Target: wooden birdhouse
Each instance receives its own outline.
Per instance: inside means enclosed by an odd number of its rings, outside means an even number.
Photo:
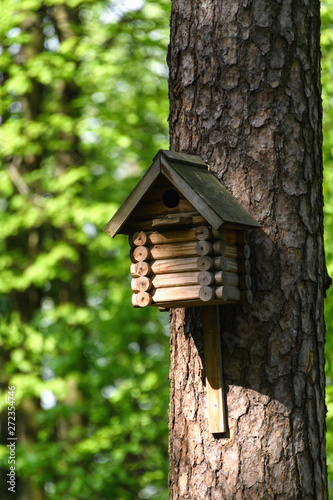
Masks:
[[[247,232],[248,228],[261,228],[260,224],[236,201],[209,169],[208,165],[197,156],[160,150],[155,157],[152,165],[132,192],[104,229],[112,238],[117,234],[129,234],[133,296],[132,301],[134,307],[157,306],[161,309],[176,307],[211,306],[202,308],[206,385],[207,391],[209,428],[212,433],[225,433],[227,429],[223,380],[221,339],[219,325],[219,312],[216,305],[243,302],[252,303],[248,239]]]
[[[259,223],[241,206],[210,171],[206,163],[196,156],[168,151],[160,150],[155,157],[152,165],[132,192],[104,229],[112,238],[117,234],[129,234],[133,298],[132,302],[135,307],[156,306],[161,308],[199,306],[241,302],[252,302],[248,239],[247,228],[261,228]]]

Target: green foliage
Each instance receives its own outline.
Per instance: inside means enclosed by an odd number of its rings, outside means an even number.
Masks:
[[[333,232],[333,109],[332,105],[333,85],[333,4],[332,0],[327,0],[321,3],[322,21],[322,33],[321,37],[322,55],[322,76],[323,98],[323,109],[324,113],[323,126],[324,187],[325,205],[324,209],[325,225],[325,246],[327,265],[329,275],[333,278],[333,250],[332,246]],[[328,292],[325,308],[325,317],[327,330],[326,343],[326,368],[327,384],[326,399],[328,412],[326,421],[327,427],[327,456],[329,487],[329,494],[333,499],[333,334],[333,287],[331,287]]]
[[[170,1],[143,0],[135,2],[92,0],[47,0],[3,0],[0,30],[3,42],[0,60],[3,84],[0,90],[2,106],[0,192],[0,337],[1,383],[0,408],[2,429],[7,429],[7,385],[16,386],[17,430],[17,489],[29,498],[74,499],[100,499],[167,498],[168,317],[154,310],[134,311],[131,306],[129,271],[128,245],[125,238],[111,239],[101,230],[148,166],[158,149],[168,147],[166,59]],[[2,441],[0,460],[3,481],[8,469],[8,451]],[[2,488],[2,499],[11,498],[11,493]]]
[[[128,250],[125,239],[110,240],[101,229],[134,186],[158,149],[167,146],[167,108],[166,59],[170,0],[138,0],[137,4],[119,0],[2,0],[0,69],[3,84],[0,88],[1,115],[0,226],[0,355],[1,367],[0,422],[2,430],[7,428],[7,386],[16,386],[17,428],[17,489],[31,499],[101,499],[167,498],[167,442],[168,366],[167,317],[153,311],[133,311],[130,304],[129,263],[123,256]],[[325,211],[326,252],[329,274],[333,276],[333,196],[333,73],[333,0],[324,0],[322,4],[322,52],[324,123]],[[333,496],[333,292],[331,288],[326,304],[327,342],[327,435],[330,488]],[[8,450],[1,441],[0,464],[3,482],[8,469]],[[11,498],[11,494],[2,488],[2,499]]]

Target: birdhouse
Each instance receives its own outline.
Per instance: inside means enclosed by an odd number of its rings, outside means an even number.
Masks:
[[[206,388],[209,428],[212,433],[225,433],[228,428],[223,380],[222,353],[218,305],[242,302],[252,303],[248,237],[248,228],[261,228],[260,224],[236,201],[209,169],[208,165],[197,156],[160,150],[153,160],[153,164],[104,229],[112,238],[117,234],[129,235],[132,283],[132,302],[135,307],[158,306],[161,310],[176,307],[209,306],[202,309]]]
[[[106,233],[113,237],[118,234],[129,235],[132,283],[132,302],[135,307],[156,306],[161,308],[201,306],[242,302],[252,302],[248,237],[248,229],[261,227],[259,223],[240,205],[213,174],[206,163],[199,157],[182,153],[160,150],[155,157],[151,166],[120,208],[105,227]]]

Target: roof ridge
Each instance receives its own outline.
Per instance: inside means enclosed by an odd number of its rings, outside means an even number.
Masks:
[[[166,150],[160,149],[154,159],[159,155],[163,156],[167,161],[174,161],[180,163],[188,164],[200,167],[208,168],[208,164],[199,156],[186,153]]]

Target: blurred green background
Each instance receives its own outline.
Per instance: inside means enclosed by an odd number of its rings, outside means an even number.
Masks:
[[[131,306],[130,280],[127,238],[112,240],[101,230],[147,168],[158,149],[168,147],[168,103],[166,58],[169,32],[170,0],[67,0],[2,0],[0,21],[1,39],[1,116],[0,225],[0,431],[2,438],[0,449],[0,490],[2,500],[13,497],[6,485],[8,468],[7,427],[7,385],[15,386],[18,443],[16,449],[16,498],[34,500],[49,498],[54,500],[167,499],[168,449],[167,422],[168,400],[169,337],[168,314],[153,310],[134,310]],[[323,80],[326,244],[329,273],[333,276],[333,197],[333,2],[325,0],[322,4],[322,76]],[[327,339],[328,468],[333,493],[333,337],[333,293],[331,289],[326,305]]]
[[[322,52],[322,77],[323,99],[323,134],[324,190],[325,204],[324,211],[325,233],[324,231],[325,241],[326,260],[329,275],[333,278],[333,160],[333,0],[325,0],[321,2],[322,22],[321,40]],[[329,498],[333,498],[333,334],[333,286],[331,286],[327,293],[327,298],[325,302],[326,342],[326,399],[328,412],[326,421],[327,429],[327,456],[329,487]]]

